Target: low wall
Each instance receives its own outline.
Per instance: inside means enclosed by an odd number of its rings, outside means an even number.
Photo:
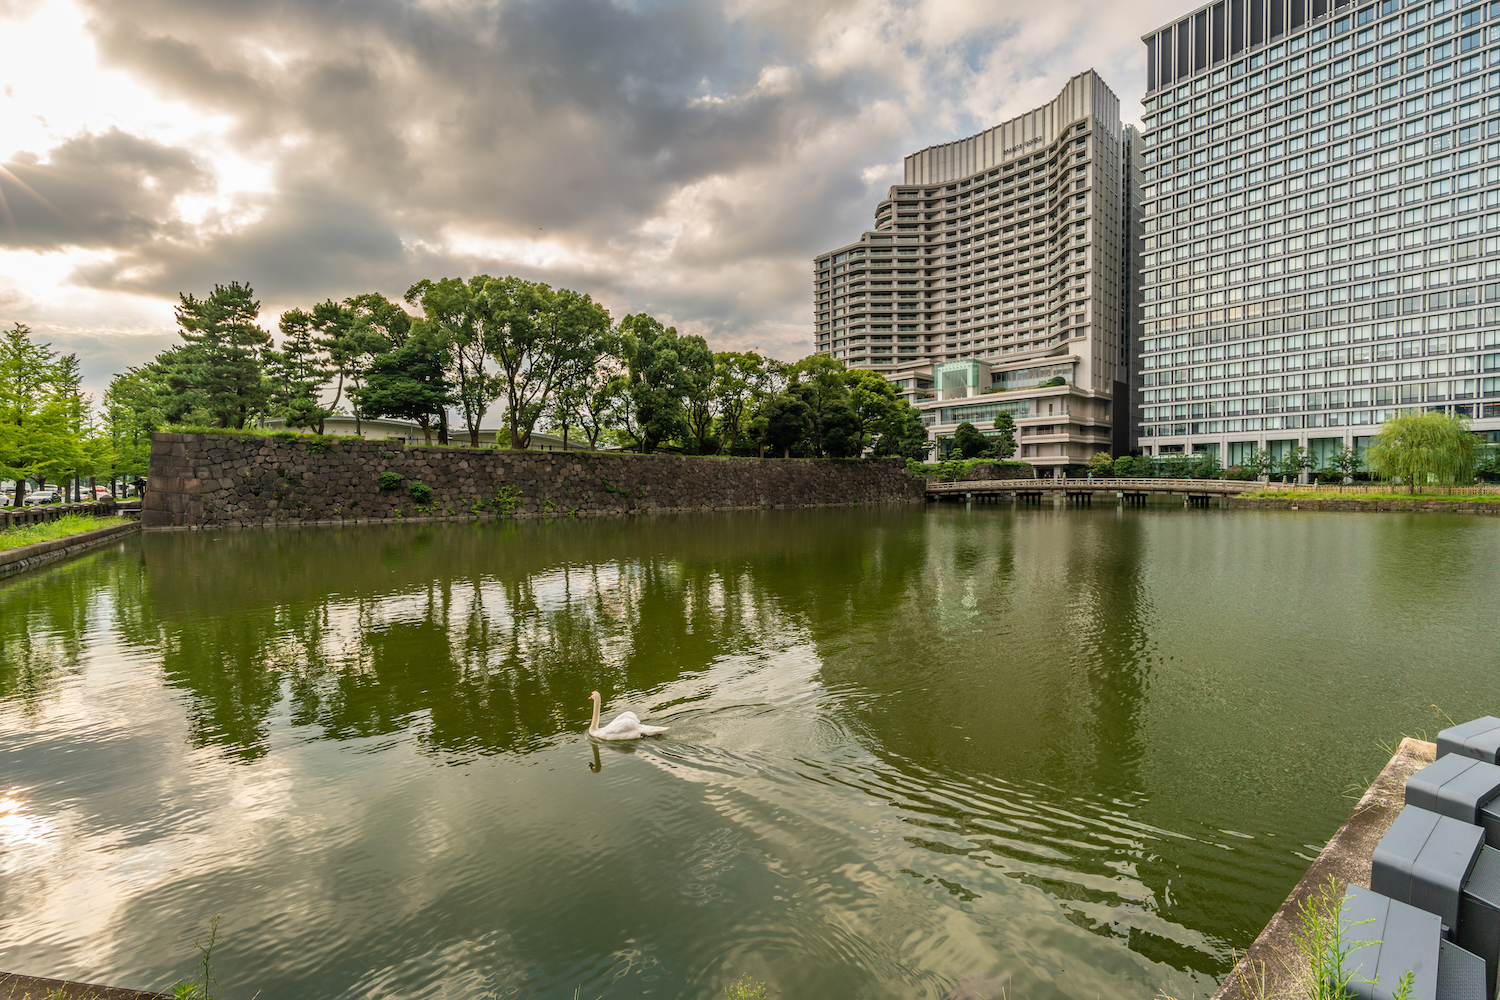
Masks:
[[[111,498],[106,500],[76,503],[42,505],[38,506],[0,509],[0,530],[53,521],[72,514],[77,514],[101,517],[116,514],[117,502]]]
[[[0,551],[0,579],[75,555],[118,539],[123,536],[138,531],[141,527],[136,522],[109,526],[62,538]]]
[[[1255,498],[1231,497],[1228,501],[1229,508],[1319,511],[1414,512],[1431,512],[1485,514],[1500,514],[1500,503],[1465,501],[1419,501],[1294,498]]]
[[[49,1000],[59,997],[69,1000],[172,1000],[168,995],[51,979],[0,973],[0,1000]]]
[[[142,526],[212,527],[324,521],[369,521],[482,516],[535,517],[923,502],[924,481],[906,473],[904,459],[848,460],[755,459],[578,452],[540,452],[461,448],[407,447],[401,443],[326,438],[162,433],[153,436],[150,475],[142,509]],[[413,498],[407,486],[415,481],[432,488],[432,497],[424,503]],[[381,473],[393,473],[403,481],[394,489],[381,489]]]

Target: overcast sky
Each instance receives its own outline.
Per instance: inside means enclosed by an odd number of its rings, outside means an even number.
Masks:
[[[1138,120],[1144,57],[1139,35],[1187,9],[1181,2],[1089,3],[1022,0],[618,0],[0,0],[0,325],[19,320],[82,359],[88,387],[99,392],[114,371],[145,361],[175,339],[171,310],[179,292],[207,293],[215,282],[250,281],[271,330],[281,309],[376,290],[397,299],[418,278],[511,273],[591,293],[617,317],[645,310],[721,349],[757,349],[789,360],[811,352],[810,257],[861,233],[908,152],[979,131],[1051,99],[1072,74],[1095,67],[1122,98],[1127,120]]]

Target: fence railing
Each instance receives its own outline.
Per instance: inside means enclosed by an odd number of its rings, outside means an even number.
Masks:
[[[1046,491],[1129,491],[1234,493],[1267,488],[1268,484],[1255,481],[1208,479],[1178,479],[1159,477],[1128,478],[1076,477],[1064,478],[1041,477],[997,480],[947,480],[935,482],[929,480],[928,491],[955,492],[1019,491],[1023,492]]]
[[[1355,494],[1364,493],[1405,493],[1410,488],[1404,484],[1378,483],[1358,483],[1350,484],[1328,483],[1316,484],[1284,483],[1273,481],[1257,485],[1268,490],[1326,491]],[[1417,493],[1432,494],[1436,493],[1458,495],[1491,495],[1500,494],[1500,483],[1479,483],[1481,484],[1417,486]]]
[[[93,502],[50,504],[27,507],[0,508],[0,530],[53,521],[70,514],[101,517],[113,516],[117,511],[117,502],[112,499]]]

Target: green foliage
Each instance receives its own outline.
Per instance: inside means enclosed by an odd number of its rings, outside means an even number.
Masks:
[[[1414,494],[1417,485],[1450,484],[1472,475],[1475,447],[1475,439],[1469,428],[1467,419],[1434,412],[1418,414],[1402,414],[1386,422],[1368,450],[1367,458],[1371,471],[1385,480],[1401,479]]]
[[[1011,457],[1016,451],[1016,427],[1013,415],[1001,409],[994,419],[993,428],[1000,432],[995,444],[997,457],[1004,459]]]
[[[836,458],[852,458],[861,454],[865,433],[863,423],[847,402],[837,401],[828,406],[823,415],[822,427],[824,454]]]
[[[214,1000],[214,991],[218,986],[211,960],[213,952],[217,944],[217,928],[221,917],[216,914],[210,918],[209,934],[206,944],[195,938],[193,944],[200,951],[201,957],[194,975],[191,979],[177,983],[173,988],[172,996],[178,1000]]]
[[[359,393],[360,406],[368,417],[388,416],[414,420],[423,429],[425,442],[431,445],[433,418],[443,421],[442,412],[454,400],[446,375],[449,364],[448,349],[425,325],[395,350],[375,356],[368,368],[365,385]]]
[[[1090,459],[1088,466],[1088,471],[1097,476],[1109,476],[1113,473],[1115,461],[1107,452],[1097,452]]]
[[[1275,460],[1273,470],[1275,474],[1291,479],[1299,479],[1302,471],[1311,465],[1311,457],[1307,450],[1299,445],[1294,445],[1284,451],[1280,457]]]
[[[1059,386],[1067,384],[1067,379],[1063,376],[1056,376],[1037,384],[1039,388]]]
[[[898,399],[895,410],[882,425],[874,446],[874,454],[878,457],[904,456],[909,463],[927,458],[933,446],[921,417],[921,411]]]
[[[15,502],[19,505],[24,496],[26,479],[44,481],[107,473],[114,460],[110,438],[97,433],[90,424],[87,399],[80,389],[81,378],[76,355],[59,355],[49,344],[33,342],[29,328],[17,322],[0,341],[0,477],[17,480]]]
[[[473,309],[488,350],[498,366],[497,388],[506,405],[506,417],[512,448],[527,448],[535,425],[545,412],[554,394],[563,388],[576,386],[598,362],[610,337],[610,314],[587,295],[509,276],[498,279],[482,276],[471,281]]]
[[[763,409],[761,415],[764,420],[764,441],[775,451],[781,453],[783,457],[791,457],[793,449],[798,447],[812,434],[813,422],[810,409],[800,397],[782,395],[772,398]]]
[[[400,474],[393,471],[383,471],[379,477],[379,483],[381,491],[388,491],[397,489],[403,481],[403,478]]]
[[[1114,460],[1112,472],[1115,477],[1124,478],[1130,478],[1143,477],[1149,474],[1149,460],[1144,460],[1144,467],[1142,467],[1143,459],[1127,454],[1118,457]]]
[[[121,517],[97,517],[81,514],[66,514],[55,520],[0,530],[0,551],[12,549],[41,542],[57,540],[101,528],[129,523],[128,519]]]
[[[512,516],[521,502],[522,497],[520,489],[513,485],[503,485],[497,489],[493,502],[497,510],[504,516]]]
[[[413,324],[413,330],[422,329],[444,348],[449,365],[447,374],[453,397],[463,414],[472,447],[477,447],[481,421],[500,391],[499,381],[489,369],[490,348],[495,344],[496,332],[487,324],[494,314],[490,304],[483,301],[485,286],[494,279],[481,274],[467,281],[457,278],[445,278],[435,282],[425,278],[411,286],[404,295],[406,302],[421,306],[423,318]]]
[[[953,453],[963,460],[990,456],[994,454],[994,449],[989,440],[971,423],[963,422],[956,427],[953,437]]]
[[[766,1000],[768,993],[768,986],[745,975],[745,977],[725,988],[725,995],[728,1000]]]
[[[268,413],[282,417],[287,427],[308,427],[321,432],[324,419],[334,412],[319,403],[321,390],[331,378],[331,371],[325,366],[320,347],[312,338],[312,316],[294,308],[282,314],[279,324],[283,337],[280,349],[268,347],[263,351],[264,375],[267,387]]]
[[[690,367],[697,368],[698,344],[681,344],[675,328],[665,327],[653,317],[639,314],[626,316],[620,323],[621,347],[627,365],[626,388],[638,446],[642,452],[654,451],[660,445],[685,433],[688,427],[683,400],[688,391],[689,372],[684,369],[683,354],[694,359]]]
[[[1330,875],[1327,881],[1316,886],[1308,896],[1296,904],[1294,936],[1298,948],[1306,963],[1307,979],[1304,985],[1308,1000],[1346,1000],[1353,995],[1347,987],[1355,979],[1353,970],[1347,967],[1351,952],[1374,942],[1356,941],[1347,936],[1348,928],[1343,919],[1345,903],[1343,891],[1336,879]]]
[[[415,503],[422,504],[428,504],[432,500],[433,492],[430,486],[419,481],[414,481],[409,483],[408,488],[408,492]]]
[[[800,401],[805,405],[810,427],[809,442],[813,456],[822,457],[827,454],[825,436],[832,427],[837,426],[847,431],[847,419],[844,414],[849,405],[849,391],[845,378],[846,371],[842,363],[824,354],[814,354],[789,367],[791,380],[786,393]]]
[[[260,307],[250,286],[232,282],[228,285],[216,285],[207,298],[201,300],[190,294],[182,294],[175,313],[183,344],[158,356],[153,365],[163,378],[168,392],[162,400],[167,418],[176,421],[198,416],[215,427],[242,428],[251,417],[263,411],[269,398],[261,369],[261,352],[272,343],[269,334],[256,324]]]

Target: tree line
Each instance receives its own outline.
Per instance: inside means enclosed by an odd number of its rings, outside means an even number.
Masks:
[[[144,476],[151,432],[169,426],[245,429],[278,418],[286,427],[322,433],[328,417],[347,413],[356,422],[389,416],[415,421],[428,444],[478,443],[485,418],[498,410],[500,445],[525,450],[536,432],[549,431],[589,446],[708,455],[795,457],[925,456],[930,445],[920,416],[885,379],[816,354],[790,364],[752,352],[713,352],[702,337],[685,335],[642,312],[617,321],[589,295],[507,275],[417,281],[398,302],[374,292],[287,310],[277,318],[278,339],[261,323],[260,304],[248,283],[217,285],[203,298],[184,292],[174,310],[180,341],[147,363],[115,376],[97,413],[79,387],[77,358],[55,353],[18,324],[7,336],[0,371],[5,404],[0,471],[20,481]]]

